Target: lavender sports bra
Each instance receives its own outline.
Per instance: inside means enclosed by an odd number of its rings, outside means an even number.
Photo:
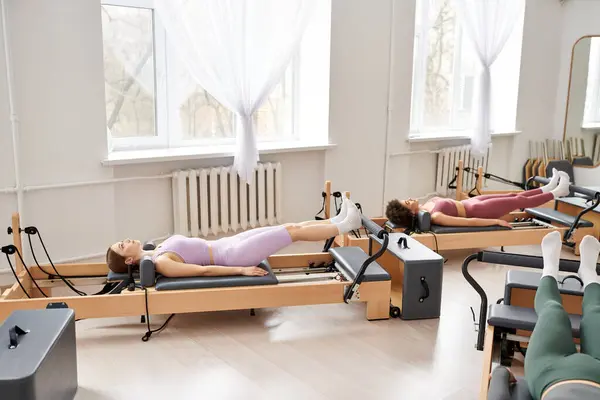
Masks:
[[[429,214],[432,214],[436,212],[440,212],[446,215],[451,216],[458,216],[458,211],[456,205],[452,199],[444,198],[438,198],[434,200],[434,206]]]
[[[209,248],[206,240],[199,238],[192,238],[181,235],[173,235],[168,238],[158,246],[152,258],[154,260],[160,255],[169,252],[176,254],[182,259],[184,263],[199,265],[210,265],[210,261]]]

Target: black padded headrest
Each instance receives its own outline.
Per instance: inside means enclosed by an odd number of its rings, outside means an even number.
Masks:
[[[574,167],[576,165],[593,166],[594,164],[593,160],[589,157],[579,157],[573,159],[573,163]]]
[[[143,250],[153,250],[157,247],[150,241],[146,241],[143,246]]]
[[[421,209],[417,215],[416,222],[416,230],[422,232],[429,232],[431,229],[431,216],[429,212]]]

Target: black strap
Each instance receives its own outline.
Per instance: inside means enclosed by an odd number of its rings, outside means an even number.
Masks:
[[[322,208],[317,212],[315,216],[315,220],[324,220],[324,218],[318,216],[320,213],[324,211],[325,205],[326,194],[323,190],[322,195],[323,200],[322,203]]]
[[[409,249],[407,239],[406,237],[400,237],[397,243],[398,245],[404,249]]]
[[[578,277],[580,276],[574,275],[569,275],[560,281],[561,284],[564,284],[567,279],[574,279],[578,281],[581,285],[583,288],[584,284],[583,281]]]
[[[10,341],[8,349],[15,349],[18,345],[18,338],[20,335],[24,335],[30,332],[29,330],[24,330],[17,325],[15,325],[9,329],[9,337]]]
[[[419,298],[419,302],[422,303],[425,299],[429,297],[430,293],[428,285],[425,277],[422,276],[420,279],[421,284],[425,291],[425,295]]]

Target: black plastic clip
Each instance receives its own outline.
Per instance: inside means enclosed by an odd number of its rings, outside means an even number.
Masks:
[[[406,237],[400,237],[397,243],[398,245],[404,249],[409,249],[407,239]]]
[[[15,349],[18,345],[18,337],[26,334],[30,332],[29,330],[24,330],[17,325],[15,325],[9,329],[9,337],[10,341],[8,349]]]
[[[0,248],[0,251],[8,255],[12,255],[16,253],[16,246],[12,245],[8,245]]]

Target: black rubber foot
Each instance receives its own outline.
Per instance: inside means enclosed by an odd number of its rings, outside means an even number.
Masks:
[[[393,318],[399,318],[401,313],[399,307],[393,306],[392,306],[390,308],[390,317]]]
[[[501,246],[501,252],[505,252],[504,247],[505,246]]]
[[[250,314],[251,316],[255,316],[256,315],[255,313],[255,309],[251,308],[253,309],[250,309]]]
[[[140,319],[141,324],[142,323],[146,323],[146,319],[145,315],[142,315]]]

